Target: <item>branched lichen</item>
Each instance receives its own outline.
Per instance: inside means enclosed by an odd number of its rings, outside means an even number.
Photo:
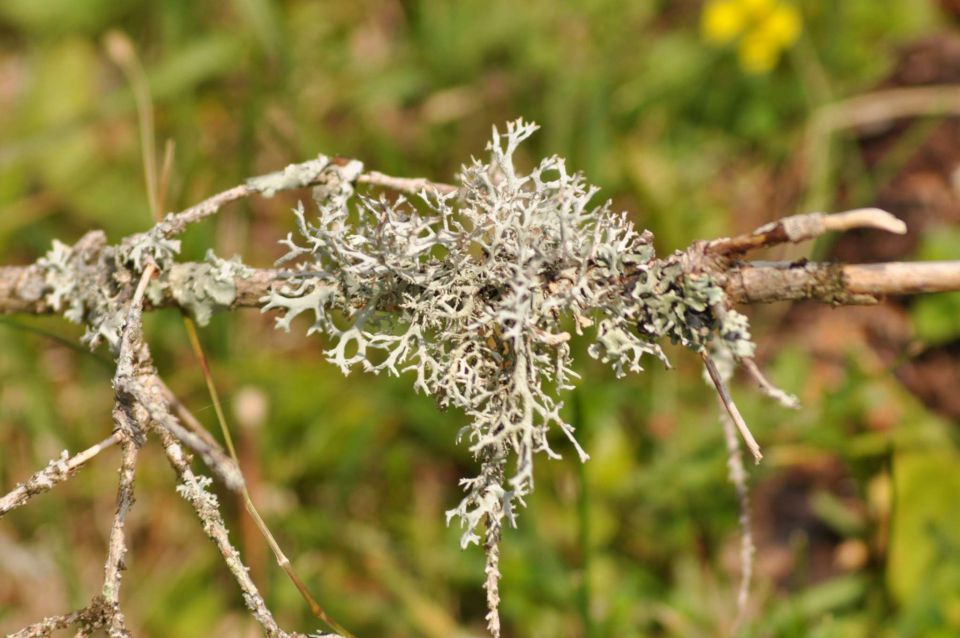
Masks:
[[[369,372],[414,373],[416,390],[435,396],[440,406],[461,408],[469,420],[459,434],[482,465],[478,476],[460,481],[467,495],[447,516],[463,526],[462,546],[480,542],[479,527],[486,526],[487,580],[490,630],[498,636],[496,546],[504,520],[514,525],[515,506],[534,488],[533,458],[539,453],[556,458],[547,434],[555,427],[568,437],[582,460],[589,458],[575,441],[573,427],[564,419],[558,395],[576,380],[565,322],[572,318],[577,330],[596,324],[596,336],[589,353],[613,366],[618,375],[639,370],[645,354],[667,362],[658,342],[665,337],[698,351],[720,338],[738,357],[753,352],[745,318],[734,311],[716,312],[726,304],[722,288],[709,277],[684,266],[685,253],[657,260],[649,231],[638,232],[626,216],[592,203],[598,190],[556,156],[544,159],[528,173],[519,172],[514,163],[515,149],[537,129],[532,123],[511,122],[503,135],[494,129],[489,162],[475,160],[461,169],[459,193],[422,192],[416,206],[402,197],[395,200],[357,196],[353,209],[348,204],[350,178],[335,164],[325,167],[325,181],[336,188],[315,190],[318,216],[310,221],[301,205],[295,212],[300,238],[285,238],[289,279],[264,299],[264,310],[281,309],[278,326],[288,330],[294,316],[312,312],[311,332],[322,332],[334,340],[325,355],[345,373],[358,366]],[[511,455],[516,467],[506,472]]]

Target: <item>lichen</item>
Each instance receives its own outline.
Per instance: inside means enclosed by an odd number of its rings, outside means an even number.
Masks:
[[[305,162],[290,165],[279,171],[248,179],[245,186],[267,197],[271,197],[278,191],[302,188],[318,182],[323,175],[334,175],[340,173],[346,173],[351,183],[362,170],[362,163],[354,160],[349,163],[339,171],[331,171],[327,170],[331,163],[331,159],[321,153],[316,159]]]
[[[288,279],[264,298],[263,310],[280,309],[277,325],[287,330],[296,315],[313,314],[309,332],[322,332],[333,339],[325,356],[346,374],[356,366],[373,373],[414,373],[416,390],[434,396],[441,407],[458,407],[468,418],[459,435],[482,465],[478,476],[461,480],[466,497],[446,515],[464,528],[460,544],[480,543],[479,526],[486,525],[488,601],[497,601],[498,554],[494,550],[503,521],[515,524],[515,508],[534,487],[533,459],[537,454],[558,457],[547,437],[553,427],[564,433],[582,460],[588,459],[563,415],[559,395],[576,381],[565,323],[572,318],[578,332],[593,324],[597,328],[589,353],[612,366],[618,375],[640,371],[647,354],[667,363],[658,341],[667,338],[699,352],[718,338],[740,357],[753,352],[745,317],[731,310],[718,311],[726,305],[723,289],[707,275],[687,271],[683,253],[657,260],[649,231],[638,232],[624,213],[613,214],[608,203],[592,204],[598,190],[556,156],[546,158],[526,174],[516,170],[514,152],[538,127],[516,120],[501,135],[495,128],[488,162],[474,160],[460,170],[458,194],[421,191],[416,205],[406,200],[356,196],[354,210],[348,204],[351,180],[335,165],[326,166],[320,180],[335,187],[315,191],[319,215],[310,221],[301,205],[295,211],[300,238],[286,237]],[[500,634],[494,602],[487,624],[494,635]],[[506,470],[511,458],[516,459],[512,473]]]
[[[73,247],[54,240],[51,250],[37,262],[44,272],[46,302],[56,311],[61,312],[68,320],[85,325],[86,330],[81,340],[92,349],[105,340],[114,351],[118,346],[120,333],[126,318],[124,301],[131,296],[141,273],[148,263],[153,263],[161,273],[171,267],[180,248],[179,241],[167,237],[159,224],[146,232],[130,236],[117,245],[107,245],[105,235],[99,230],[84,235]]]
[[[217,257],[213,252],[208,250],[204,264],[180,264],[172,266],[169,270],[151,283],[147,293],[153,303],[158,304],[169,293],[180,307],[188,311],[200,326],[207,326],[214,312],[230,307],[236,299],[237,293],[236,279],[250,276],[252,270],[243,264],[238,256],[228,260]]]

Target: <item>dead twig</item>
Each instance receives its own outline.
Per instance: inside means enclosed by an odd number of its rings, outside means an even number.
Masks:
[[[728,454],[728,478],[734,486],[738,500],[739,514],[738,522],[741,534],[740,561],[741,573],[737,596],[737,613],[729,636],[736,636],[746,616],[753,573],[755,546],[753,541],[749,493],[746,470],[743,464],[739,440],[734,422],[726,409],[726,405],[720,400],[720,417],[724,433],[724,438]]]
[[[405,178],[395,177],[374,171],[361,174],[357,179],[357,183],[370,185],[414,195],[418,194],[424,191],[434,190],[442,195],[457,193],[458,188],[452,185],[434,182],[425,178]]]
[[[863,208],[835,214],[811,213],[786,217],[762,226],[748,234],[708,241],[704,249],[706,253],[720,255],[740,254],[756,249],[784,243],[794,243],[818,237],[829,232],[841,232],[857,228],[872,228],[903,235],[907,229],[905,223],[886,211],[876,208]]]
[[[194,474],[184,453],[178,442],[166,430],[160,429],[159,433],[167,458],[179,477],[180,483],[177,489],[181,496],[190,503],[203,525],[204,532],[214,542],[224,561],[243,593],[244,602],[254,617],[262,626],[268,637],[284,638],[298,635],[285,632],[280,628],[252,580],[237,550],[233,547],[219,510],[219,503],[216,496],[206,490],[211,479]]]
[[[716,389],[719,399],[736,426],[757,463],[761,461],[763,457],[759,446],[729,393],[728,389],[710,355],[705,350],[700,353],[709,376]]]
[[[73,476],[78,470],[104,450],[119,442],[120,437],[115,433],[100,442],[72,456],[64,450],[59,458],[50,461],[45,468],[35,473],[28,479],[0,498],[0,519],[9,512],[29,502],[32,498],[49,490]]]

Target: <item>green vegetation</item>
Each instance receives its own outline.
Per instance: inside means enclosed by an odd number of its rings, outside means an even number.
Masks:
[[[102,49],[109,29],[125,30],[139,47],[156,104],[158,144],[170,138],[177,149],[166,208],[177,210],[252,176],[324,153],[360,158],[372,170],[447,180],[490,136],[490,126],[523,116],[543,127],[519,152],[518,164],[556,153],[580,170],[640,227],[652,230],[661,255],[699,239],[742,231],[814,203],[832,209],[841,180],[844,206],[869,204],[880,188],[845,135],[823,142],[830,156],[803,157],[806,126],[821,105],[875,88],[890,71],[900,46],[949,27],[934,4],[912,0],[797,0],[800,30],[767,73],[744,67],[735,45],[717,46],[701,32],[701,2],[640,0],[399,2],[234,1],[221,3],[82,0],[0,0],[0,264],[30,263],[47,251],[54,237],[71,244],[90,228],[103,228],[111,241],[151,226],[133,95]],[[960,633],[960,430],[898,385],[890,366],[834,312],[804,333],[780,306],[746,309],[769,376],[804,402],[800,412],[782,410],[743,381],[733,392],[768,456],[751,474],[758,555],[747,637],[951,636]],[[254,499],[306,583],[328,611],[359,636],[483,636],[483,552],[459,549],[460,529],[445,526],[444,514],[463,498],[455,479],[477,473],[469,451],[454,442],[464,416],[410,391],[411,380],[342,373],[321,355],[329,341],[274,331],[272,317],[250,312],[215,317],[200,333],[227,408]],[[699,358],[679,348],[666,348],[674,371],[649,362],[646,373],[618,379],[575,338],[571,345],[584,380],[566,399],[565,417],[592,458],[584,467],[561,434],[550,441],[563,460],[537,463],[536,487],[519,528],[503,530],[503,634],[520,637],[720,636],[736,615],[738,514],[713,392],[701,379]],[[16,317],[0,323],[0,493],[67,448],[74,452],[103,438],[111,427],[111,367],[53,337],[78,344],[81,330],[61,319]],[[140,466],[123,598],[128,621],[137,636],[258,635],[233,582],[174,488],[174,475],[154,449]],[[0,631],[85,603],[100,586],[105,540],[114,505],[118,450],[111,450],[68,483],[0,521]],[[237,203],[184,235],[184,258],[202,260],[207,249],[265,267],[286,251],[276,242],[292,230],[297,193]],[[147,316],[146,331],[162,376],[213,432],[217,430],[211,403],[178,314],[167,311]],[[317,626],[235,498],[221,492],[230,527],[281,625],[306,630]],[[958,337],[957,297],[925,298],[909,310],[921,341],[940,344]],[[919,239],[917,258],[958,258],[956,230],[932,229]]]

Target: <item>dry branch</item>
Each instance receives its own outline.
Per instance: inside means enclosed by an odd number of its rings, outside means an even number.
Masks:
[[[168,431],[161,429],[159,434],[168,459],[181,481],[178,491],[191,505],[202,522],[205,533],[213,541],[243,593],[243,599],[248,608],[270,638],[283,638],[301,636],[300,634],[289,634],[280,629],[251,578],[239,554],[230,541],[228,533],[219,510],[219,503],[214,495],[206,491],[209,479],[195,474],[190,467],[188,460],[179,444]]]
[[[37,472],[25,481],[16,486],[13,490],[0,498],[0,519],[12,510],[25,504],[35,496],[48,491],[60,483],[70,478],[84,465],[104,450],[119,442],[119,436],[115,433],[102,441],[73,456],[64,451],[58,459],[51,460],[45,468]]]
[[[867,264],[816,263],[802,261],[798,262],[756,262],[737,266],[727,273],[726,291],[731,301],[745,304],[808,299],[839,305],[873,303],[879,295],[906,295],[960,290],[960,261],[898,262]]]
[[[749,234],[707,242],[705,249],[707,253],[725,255],[743,253],[760,248],[785,243],[796,243],[821,236],[829,232],[842,232],[858,228],[871,228],[903,235],[907,230],[905,223],[884,210],[873,208],[863,208],[830,215],[822,213],[811,213],[786,217],[762,226]]]
[[[869,264],[850,264],[800,261],[796,262],[751,262],[730,265],[727,270],[720,273],[726,280],[725,289],[731,301],[746,304],[808,299],[837,305],[873,303],[875,296],[892,296],[960,290],[960,261],[896,262]],[[32,292],[26,299],[22,291],[45,291],[43,270],[36,265],[0,267],[0,314],[19,314],[42,315],[55,312],[41,295],[38,299]],[[272,288],[303,277],[303,273],[295,273],[273,268],[253,269],[247,277],[237,276],[234,281],[237,292],[236,299],[221,311],[245,307],[260,307]],[[158,304],[147,303],[145,308],[180,307],[176,299],[167,293]],[[186,262],[173,266],[188,276],[190,272],[205,268],[206,263]]]

